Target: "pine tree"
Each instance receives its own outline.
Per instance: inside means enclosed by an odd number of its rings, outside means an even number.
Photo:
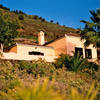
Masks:
[[[88,45],[93,44],[94,47],[100,47],[100,9],[95,10],[97,11],[91,10],[90,13],[92,16],[90,17],[91,21],[91,22],[86,21],[82,20],[80,21],[82,22],[86,25],[85,26],[83,30],[81,31],[81,35],[82,39],[85,39],[86,40],[84,44],[86,45],[84,46],[90,46]]]

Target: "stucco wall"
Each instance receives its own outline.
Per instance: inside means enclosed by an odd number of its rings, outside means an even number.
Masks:
[[[48,46],[52,47],[56,50],[55,51],[56,56],[59,56],[61,53],[66,54],[67,53],[67,49],[66,46],[67,48],[66,43],[66,38],[64,37],[62,38],[61,38],[57,40],[56,40],[53,42],[47,45]]]
[[[67,45],[67,54],[72,56],[73,54],[74,51],[75,53],[75,47],[78,47],[83,48],[83,56],[85,59],[85,49],[84,44],[85,40],[81,40],[81,38],[79,37],[71,36],[67,36],[66,34],[66,39],[67,43],[66,41]],[[92,50],[92,59],[97,59],[97,48],[94,48],[93,45],[91,45],[88,47],[87,48]]]
[[[17,53],[17,46],[16,45],[10,49],[9,52]]]
[[[40,58],[49,62],[53,62],[56,57],[57,59],[57,55],[58,57],[61,53],[71,55],[69,56],[73,56],[73,52],[75,52],[75,47],[83,48],[83,56],[85,59],[85,50],[84,43],[83,39],[81,42],[81,38],[78,36],[73,36],[65,35],[65,37],[59,39],[54,41],[54,42],[47,44],[49,45],[43,46],[28,45],[22,44],[16,44],[18,45],[14,47],[8,52],[10,53],[3,53],[3,57],[4,55],[3,59],[8,59],[23,60],[38,60]],[[94,48],[93,45],[91,45],[88,47],[87,48],[92,50],[92,59],[94,62],[97,58],[97,48]],[[37,51],[45,54],[43,55],[45,56],[37,55],[29,55],[29,51],[30,52],[33,51]]]
[[[24,60],[38,60],[40,58],[49,62],[50,62],[54,61],[55,55],[54,49],[50,47],[39,46],[35,46],[29,45],[18,44],[17,47],[17,54],[13,52],[10,51],[9,53],[3,53],[4,57],[4,59],[7,58],[5,59],[9,59]],[[30,52],[33,51],[44,53],[44,56],[38,55],[29,55],[29,51]]]

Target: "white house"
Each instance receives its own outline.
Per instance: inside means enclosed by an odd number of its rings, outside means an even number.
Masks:
[[[65,36],[57,39],[53,41],[46,43],[45,42],[44,36],[44,32],[41,31],[38,35],[38,40],[39,44],[32,44],[34,45],[26,44],[21,44],[17,43],[7,52],[3,52],[3,56],[2,59],[6,59],[21,60],[37,60],[41,58],[42,59],[47,61],[48,62],[53,62],[55,59],[56,58],[62,53],[72,56],[73,56],[73,52],[77,52],[85,58],[86,58],[93,61],[97,60],[98,56],[97,58],[97,48],[94,48],[92,44],[88,47],[84,47],[84,41],[86,40],[81,40],[81,38],[79,34],[73,33],[66,34]]]

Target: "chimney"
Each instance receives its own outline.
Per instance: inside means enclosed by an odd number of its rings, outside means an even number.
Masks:
[[[38,33],[38,41],[39,45],[44,45],[45,44],[44,33],[45,32],[41,31]]]

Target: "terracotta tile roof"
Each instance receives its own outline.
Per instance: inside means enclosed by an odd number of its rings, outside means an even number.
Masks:
[[[80,37],[80,34],[76,33],[68,33],[65,35],[71,36]]]
[[[22,38],[18,38],[14,40],[17,41],[15,42],[22,44],[34,45],[38,45],[38,43],[34,40]]]
[[[76,33],[68,33],[65,35],[70,36],[80,37],[80,34]],[[48,42],[43,45],[48,45],[48,44],[56,41],[65,37],[66,36],[61,36],[63,37],[60,37],[54,40]]]

